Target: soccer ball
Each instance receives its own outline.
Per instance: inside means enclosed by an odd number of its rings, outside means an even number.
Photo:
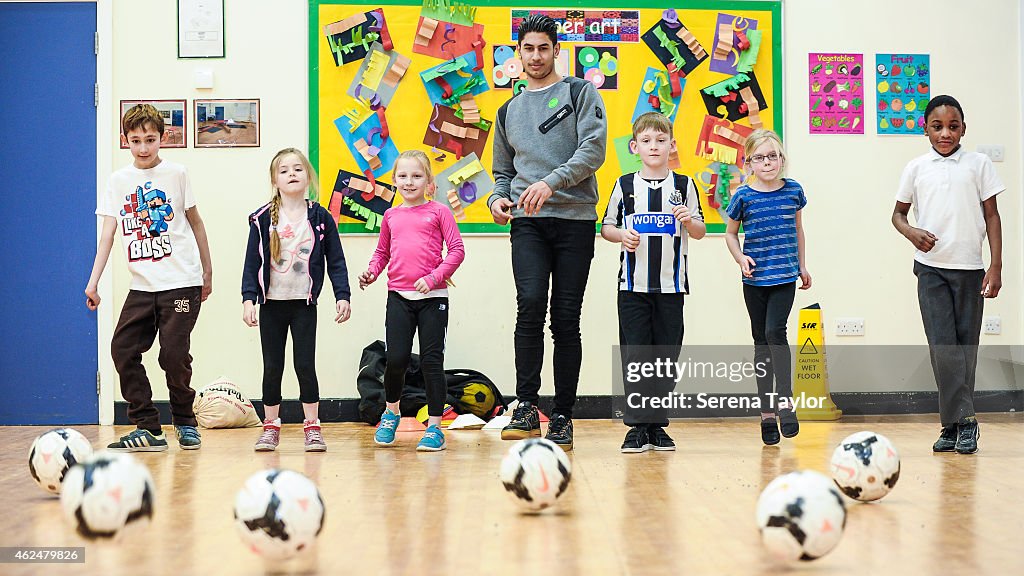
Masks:
[[[861,501],[873,501],[884,497],[895,485],[900,475],[900,461],[898,453],[887,437],[867,430],[847,436],[836,448],[831,459],[831,473],[836,485],[850,498]]]
[[[764,489],[758,501],[756,515],[764,546],[772,556],[781,561],[804,560],[814,560],[831,551],[838,543],[845,527],[846,511],[842,496],[827,476],[814,471],[804,470],[779,476]]]
[[[39,436],[32,444],[29,454],[29,469],[32,477],[40,487],[52,494],[60,494],[62,482],[69,469],[77,463],[92,454],[93,450],[91,445],[87,438],[76,430],[69,428],[59,428],[47,432]]]
[[[313,544],[322,530],[325,511],[324,503],[315,484],[304,475],[290,470],[268,469],[251,475],[236,496],[234,514],[236,527],[244,543],[256,553],[269,559],[282,560],[289,558]]]
[[[152,477],[147,467],[130,454],[101,451],[94,454],[70,469],[64,480],[61,496],[61,502],[65,517],[72,523],[79,534],[89,540],[114,539],[130,526],[151,521],[154,509],[155,493]]]
[[[564,451],[548,439],[532,438],[517,442],[510,448],[501,465],[500,478],[506,490],[519,505],[529,511],[539,511],[552,505],[565,492],[571,477],[571,467],[570,462]]]

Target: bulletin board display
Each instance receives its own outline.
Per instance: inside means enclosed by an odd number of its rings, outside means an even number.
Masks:
[[[327,1],[310,1],[309,32],[310,157],[320,176],[320,202],[337,217],[340,233],[375,233],[385,210],[402,201],[390,188],[393,165],[399,152],[418,148],[429,155],[438,186],[435,199],[451,207],[463,233],[506,233],[509,227],[494,225],[485,201],[493,189],[491,132],[497,109],[526,83],[516,48],[518,24],[531,12],[546,12],[559,23],[560,53],[555,65],[560,74],[578,76],[596,84],[607,111],[608,134],[606,162],[597,172],[600,194],[598,213],[602,215],[617,176],[640,169],[640,159],[628,151],[632,121],[643,112],[658,111],[672,119],[678,154],[672,168],[696,179],[709,232],[725,232],[725,210],[744,173],[743,142],[755,126],[782,131],[781,8],[779,1],[693,1],[685,9],[665,10],[660,3],[642,0],[629,4],[593,1],[573,5],[475,6],[442,0],[356,4]]]

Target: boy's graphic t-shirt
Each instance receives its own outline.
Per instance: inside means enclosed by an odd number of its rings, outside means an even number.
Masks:
[[[96,215],[114,217],[118,224],[114,235],[121,237],[123,250],[132,276],[131,289],[152,292],[202,285],[202,270],[196,238],[184,212],[195,205],[186,170],[182,165],[164,160],[155,167],[143,170],[130,165],[116,171],[109,177],[106,192],[101,196]]]
[[[690,178],[670,172],[668,177],[658,180],[646,180],[637,173],[623,175],[617,180],[609,200],[602,223],[638,232],[641,240],[635,252],[628,252],[623,248],[620,253],[619,287],[620,291],[672,294],[676,293],[689,294],[687,268],[687,233],[685,228],[675,217],[672,211],[674,206],[685,204],[689,208],[693,221],[704,221],[696,186]]]
[[[277,227],[280,243],[280,254],[277,260],[271,262],[271,270],[267,295],[267,300],[306,300],[311,297],[312,282],[309,270],[309,261],[313,244],[312,229],[307,218],[304,217],[297,221],[290,221],[284,211],[281,210]]]

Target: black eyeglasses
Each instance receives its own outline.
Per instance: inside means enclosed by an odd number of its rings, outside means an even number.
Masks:
[[[767,162],[776,162],[780,160],[781,156],[778,154],[773,152],[766,155],[761,154],[757,154],[749,157],[748,160],[749,162],[759,164]]]

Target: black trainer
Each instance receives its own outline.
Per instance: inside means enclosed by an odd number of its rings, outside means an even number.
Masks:
[[[955,424],[947,426],[944,426],[938,439],[933,445],[933,452],[953,452],[957,444],[958,426]]]
[[[501,432],[501,438],[504,440],[521,440],[533,436],[540,436],[541,432],[538,410],[531,402],[521,400],[513,412],[510,423],[503,428]]]
[[[654,448],[651,442],[647,427],[643,425],[638,425],[630,427],[626,435],[620,450],[623,453],[642,453]]]
[[[648,431],[652,447],[657,451],[674,451],[676,448],[675,443],[662,426],[652,425],[648,427]]]
[[[796,414],[793,410],[785,409],[778,412],[781,434],[783,437],[790,438],[797,436],[799,432],[799,422]]]
[[[573,425],[571,419],[563,415],[557,415],[553,414],[548,425],[548,430],[545,438],[553,442],[565,451],[571,451],[573,448]]]
[[[978,441],[980,437],[979,425],[976,419],[972,417],[961,421],[958,427],[958,435],[955,446],[956,452],[962,454],[972,454],[978,452]]]
[[[761,434],[762,440],[765,445],[774,445],[780,443],[780,434],[776,419],[775,417],[762,419],[761,424]]]

